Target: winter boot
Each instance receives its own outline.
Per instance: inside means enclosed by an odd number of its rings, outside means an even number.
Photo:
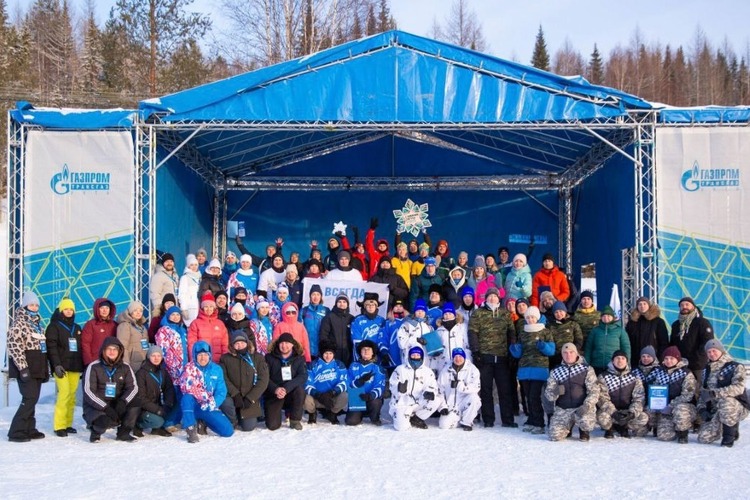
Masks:
[[[589,432],[585,431],[579,429],[579,441],[586,442],[588,442],[590,438],[590,436]]]
[[[200,420],[197,423],[197,433],[200,435],[207,435],[207,426],[205,422]]]
[[[460,424],[459,425],[460,429],[461,428],[465,431],[471,431],[473,430],[473,426],[472,425]]]
[[[415,427],[421,429],[428,429],[427,425],[422,419],[415,415],[413,415],[410,419],[410,423],[412,427]]]
[[[316,424],[317,422],[317,410],[316,412],[310,413],[308,415],[308,424]]]
[[[611,427],[610,429],[606,430],[604,434],[604,438],[607,439],[613,439],[614,437],[614,433]]]
[[[677,442],[680,444],[687,444],[688,442],[688,431],[686,430],[684,431],[677,431]]]
[[[723,435],[721,443],[721,447],[727,447],[731,448],[736,440],[737,439],[738,429],[739,424],[735,424],[734,426],[723,425]]]
[[[129,428],[121,427],[118,430],[116,438],[117,441],[130,442],[134,442],[138,440],[135,437],[131,436]]]
[[[616,430],[619,435],[624,438],[629,438],[631,437],[627,425],[618,425],[615,430]]]
[[[138,438],[144,437],[144,435],[143,431],[140,427],[136,426],[133,430],[133,436],[137,437]]]
[[[294,430],[302,430],[303,428],[300,420],[291,420],[290,418],[290,428]]]
[[[197,431],[196,426],[190,426],[186,428],[186,430],[188,438],[188,443],[198,443],[199,441],[199,437]]]
[[[331,411],[327,411],[325,414],[325,418],[333,425],[339,425],[338,416],[335,412]]]
[[[101,434],[93,430],[92,429],[89,440],[91,443],[95,443],[100,441],[101,437]]]
[[[152,428],[151,433],[151,435],[161,436],[164,437],[168,437],[172,436],[172,433],[163,428]]]

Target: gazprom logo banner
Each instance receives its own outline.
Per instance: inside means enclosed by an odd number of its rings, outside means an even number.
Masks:
[[[707,188],[740,188],[740,168],[701,168],[697,160],[695,161],[691,169],[686,170],[682,175],[681,182],[683,189],[687,191],[692,192]]]
[[[57,173],[53,175],[50,183],[53,193],[60,195],[64,195],[72,191],[93,192],[91,191],[106,192],[110,191],[110,173],[93,171],[85,172],[80,172],[70,171],[67,164],[64,164],[61,172]]]

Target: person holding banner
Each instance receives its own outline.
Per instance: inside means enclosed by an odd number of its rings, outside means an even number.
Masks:
[[[270,261],[272,265],[260,274],[257,287],[257,294],[271,300],[273,294],[277,288],[285,279],[285,274],[284,261],[283,256],[279,253],[275,253]]]
[[[329,280],[346,281],[364,281],[360,272],[351,266],[352,256],[350,250],[340,250],[337,255],[337,262],[336,267],[328,272],[325,278]]]
[[[382,425],[380,414],[382,407],[385,388],[385,375],[383,369],[377,363],[377,345],[369,340],[364,340],[358,344],[358,355],[359,360],[354,362],[349,368],[348,378],[349,384],[349,409],[346,415],[345,422],[347,426],[355,426],[361,424],[364,414],[368,417],[373,425],[378,426]]]
[[[663,352],[661,365],[652,371],[646,379],[649,389],[649,400],[652,411],[659,410],[659,418],[655,424],[657,428],[657,439],[661,441],[673,441],[676,436],[679,444],[686,444],[688,440],[688,432],[691,428],[696,415],[696,409],[693,403],[696,391],[696,379],[688,367],[688,361],[683,359],[678,348],[674,346],[670,346]],[[658,406],[654,393],[658,386],[664,387],[666,394],[663,404]]]
[[[346,294],[340,293],[336,298],[335,305],[330,314],[324,317],[321,323],[320,332],[320,341],[326,341],[335,343],[337,347],[335,357],[341,361],[347,366],[351,365],[353,357],[351,329],[351,325],[354,317],[349,311],[349,299]]]

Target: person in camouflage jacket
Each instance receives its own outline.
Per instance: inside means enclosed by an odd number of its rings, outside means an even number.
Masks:
[[[654,347],[649,345],[643,348],[640,353],[640,361],[639,366],[632,370],[632,374],[641,381],[644,387],[645,398],[644,407],[644,411],[648,417],[648,421],[646,427],[636,430],[636,437],[644,437],[648,432],[653,431],[654,437],[656,436],[656,422],[658,418],[659,412],[652,412],[649,407],[648,398],[648,385],[646,380],[648,376],[653,370],[659,366],[659,362]]]
[[[696,380],[688,366],[688,361],[682,358],[679,349],[674,346],[670,346],[663,352],[661,365],[652,371],[646,379],[647,385],[662,385],[668,387],[668,405],[660,411],[655,423],[657,430],[657,438],[661,441],[673,441],[676,436],[679,444],[686,444],[688,440],[688,433],[696,416],[696,408],[693,403],[695,396]]]
[[[605,433],[604,438],[614,438],[614,430],[623,437],[630,438],[630,431],[643,435],[648,422],[648,414],[644,412],[645,395],[642,381],[632,373],[628,360],[623,351],[615,351],[606,371],[598,376],[598,381],[600,388],[597,416],[597,421]]]
[[[722,436],[721,446],[732,447],[735,441],[739,436],[739,422],[748,417],[750,405],[745,387],[745,368],[742,363],[737,363],[727,352],[719,340],[711,339],[706,344],[705,348],[708,360],[708,364],[705,371],[698,408],[699,413],[703,414],[703,423],[698,434],[698,443],[710,444]]]
[[[575,345],[567,342],[562,349],[563,364],[552,370],[547,380],[547,384],[543,397],[550,405],[554,405],[554,412],[549,422],[548,433],[550,441],[559,441],[565,439],[570,433],[574,425],[579,426],[579,440],[588,442],[590,434],[596,423],[596,405],[599,398],[600,389],[594,370],[581,358]]]
[[[574,312],[573,319],[581,328],[583,343],[584,347],[589,334],[593,328],[599,324],[600,319],[600,315],[593,303],[593,293],[589,290],[584,290],[580,296],[580,303],[579,308]]]
[[[547,327],[552,332],[555,343],[555,354],[550,359],[550,367],[554,368],[562,363],[561,350],[562,346],[567,343],[573,343],[580,352],[583,347],[583,339],[581,329],[579,324],[572,320],[568,314],[567,309],[564,303],[560,301],[556,301],[552,307],[552,311],[554,319],[548,323]]]

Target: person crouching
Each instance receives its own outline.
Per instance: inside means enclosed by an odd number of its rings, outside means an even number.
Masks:
[[[408,350],[408,356],[401,365],[396,368],[390,378],[389,383],[392,395],[390,403],[389,413],[393,420],[394,428],[399,431],[414,427],[422,429],[427,429],[426,419],[444,405],[442,396],[439,394],[437,382],[433,371],[424,364],[424,352],[421,346],[414,346]]]
[[[445,405],[440,411],[439,428],[444,429],[451,429],[457,426],[466,431],[473,431],[473,422],[477,415],[481,406],[481,400],[479,395],[480,385],[480,373],[476,366],[467,358],[465,351],[459,347],[452,350],[452,363],[444,367],[441,371],[438,378],[438,384],[445,400]]]
[[[340,361],[335,359],[336,344],[329,341],[321,341],[319,345],[320,358],[315,361],[308,373],[305,389],[306,395],[304,403],[304,409],[309,414],[308,424],[316,423],[318,409],[322,409],[325,417],[334,425],[339,424],[338,413],[348,408],[348,395],[346,391],[348,383],[348,372],[346,366]]]
[[[645,435],[648,421],[648,414],[643,411],[645,394],[642,381],[634,375],[630,368],[625,351],[618,350],[613,353],[612,360],[609,364],[607,370],[598,376],[598,382],[600,387],[599,408],[597,412],[597,420],[602,429],[605,430],[604,438],[613,438],[615,431],[623,437],[630,438],[630,430],[640,436]]]

